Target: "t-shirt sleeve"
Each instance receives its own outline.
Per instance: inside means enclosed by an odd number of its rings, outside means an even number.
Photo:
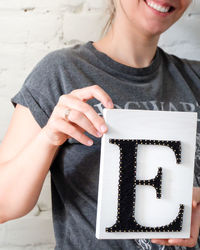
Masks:
[[[32,114],[35,119],[41,128],[45,126],[54,108],[57,103],[59,98],[62,93],[62,89],[60,85],[59,72],[59,56],[60,52],[55,51],[50,53],[41,60],[34,68],[30,74],[29,74],[21,88],[11,99],[11,101],[14,107],[18,104],[28,107]]]

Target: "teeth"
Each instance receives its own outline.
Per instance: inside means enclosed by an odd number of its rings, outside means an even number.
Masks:
[[[155,3],[152,1],[146,1],[148,5],[149,6],[154,9],[160,12],[165,13],[169,11],[170,7],[164,7]]]

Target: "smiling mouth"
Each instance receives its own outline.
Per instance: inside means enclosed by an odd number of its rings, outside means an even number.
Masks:
[[[164,14],[166,13],[170,13],[174,11],[176,9],[172,6],[168,6],[170,5],[167,6],[164,6],[157,3],[151,0],[144,0],[149,7],[159,12]]]

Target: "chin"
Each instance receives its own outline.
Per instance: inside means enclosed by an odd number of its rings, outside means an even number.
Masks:
[[[140,22],[143,27],[149,34],[158,35],[162,34],[164,32],[173,25],[176,21],[180,19],[180,18],[191,2],[191,0],[179,0],[175,1],[171,0],[141,0],[141,11],[143,14],[143,21]]]
[[[162,26],[159,24],[155,25],[157,24],[153,24],[151,25],[147,25],[149,26],[144,28],[144,33],[145,31],[146,35],[151,36],[158,36],[165,32],[167,29],[171,27],[172,26],[165,26],[167,25]]]
[[[152,28],[147,31],[149,35],[156,36],[158,36],[165,32],[168,28],[161,28],[157,27],[159,28],[154,27]]]

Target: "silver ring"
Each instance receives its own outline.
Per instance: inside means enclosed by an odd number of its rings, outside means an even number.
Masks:
[[[70,112],[69,108],[68,110],[67,108],[64,113],[64,118],[67,119]]]

